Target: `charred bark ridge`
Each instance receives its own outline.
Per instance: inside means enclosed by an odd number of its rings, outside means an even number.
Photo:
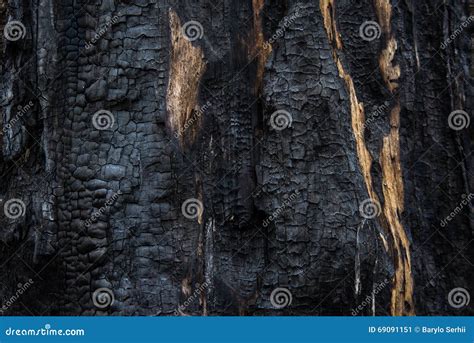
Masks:
[[[471,48],[474,9],[468,1],[359,0],[131,1],[103,0],[51,1],[0,1],[2,138],[0,196],[2,200],[0,312],[7,315],[472,315],[474,201]]]

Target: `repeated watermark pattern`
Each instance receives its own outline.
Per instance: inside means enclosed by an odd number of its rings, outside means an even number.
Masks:
[[[263,48],[266,49],[270,49],[273,43],[279,39],[283,37],[286,31],[297,19],[303,15],[302,9],[298,6],[297,6],[294,12],[290,16],[286,16],[282,21],[282,28],[277,29],[275,33],[265,42],[264,43]]]
[[[295,201],[300,194],[298,190],[295,190],[288,198],[284,200],[282,205],[280,206],[268,217],[262,223],[263,227],[267,227],[270,223],[280,216],[283,211],[293,202]]]
[[[356,316],[362,311],[370,304],[373,309],[375,306],[375,296],[379,294],[386,286],[390,284],[390,280],[387,278],[381,282],[375,285],[372,290],[371,294],[366,296],[364,300],[355,308],[351,311],[352,316]]]
[[[101,37],[103,37],[110,28],[119,21],[119,14],[120,16],[119,12],[118,14],[106,21],[106,22],[102,27],[97,30],[96,31],[92,39],[85,44],[85,48],[88,49],[92,48]]]
[[[474,193],[470,193],[469,195],[462,195],[463,199],[459,204],[459,205],[455,207],[453,211],[441,221],[440,226],[444,227],[460,213],[461,213],[463,209],[467,206],[468,206],[472,199],[474,199]]]
[[[282,309],[287,307],[291,305],[293,299],[292,294],[288,288],[278,287],[271,292],[270,298],[270,302],[272,306],[276,309]]]
[[[467,19],[463,21],[457,29],[444,41],[443,42],[440,47],[444,50],[445,49],[459,36],[461,35],[464,30],[470,26],[470,25],[474,20],[474,16],[470,15]]]
[[[107,130],[111,129],[114,125],[115,121],[115,119],[114,115],[110,111],[102,109],[94,113],[93,117],[92,118],[92,123],[94,127],[98,130]]]
[[[450,114],[448,118],[449,127],[454,130],[459,131],[468,128],[470,124],[470,117],[468,113],[462,110],[457,110],[450,113]]]
[[[7,23],[4,28],[4,37],[9,41],[13,41],[11,42],[17,41],[24,38],[26,34],[26,29],[24,25],[21,21],[16,20],[12,20]]]
[[[183,216],[187,218],[188,219],[195,219],[201,216],[203,212],[203,203],[198,199],[194,198],[190,198],[190,199],[185,200],[182,205],[181,209]]]
[[[4,125],[3,130],[4,134],[5,133],[13,127],[24,115],[30,111],[33,106],[34,105],[32,101],[30,101],[24,106],[19,105],[17,108],[17,113],[14,118],[11,119],[8,123]]]
[[[120,190],[116,192],[118,193],[114,193],[110,198],[106,200],[105,205],[99,208],[99,210],[93,213],[90,218],[85,221],[84,224],[85,227],[88,227],[97,221],[100,217],[101,216],[106,213],[111,206],[116,202],[120,195],[122,195],[122,193]]]
[[[388,106],[385,104],[383,104],[378,107],[372,112],[368,115],[363,125],[363,129],[357,132],[360,136],[364,133],[364,129],[370,128],[376,121],[380,116],[388,110]]]
[[[103,309],[112,306],[115,300],[115,298],[114,294],[112,290],[108,288],[103,287],[95,290],[92,295],[92,301],[94,305],[95,306],[100,309]]]
[[[20,199],[16,198],[12,198],[5,202],[4,207],[4,212],[5,216],[13,220],[17,219],[25,215],[26,207],[25,203]]]
[[[470,295],[468,291],[464,288],[458,287],[451,290],[448,295],[448,302],[451,307],[458,309],[468,306],[470,302]]]
[[[7,335],[29,336],[84,335],[84,330],[62,330],[52,329],[48,323],[43,329],[7,329]],[[264,50],[271,49],[273,43],[285,36],[292,26],[304,13],[298,6],[295,11],[280,22],[279,28],[263,45]],[[268,124],[274,131],[282,131],[292,128],[294,115],[303,118],[298,112],[291,113],[280,108],[271,114]],[[270,293],[270,303],[273,308],[279,310],[292,306],[293,296],[289,288],[277,287]],[[108,110],[102,109],[92,114],[92,126],[99,131],[111,130],[116,123],[115,114]],[[106,309],[114,305],[115,299],[113,289],[103,287],[95,290],[91,295],[92,304],[99,309]],[[187,219],[194,220],[202,217],[204,206],[202,199],[190,198],[181,203],[181,214]],[[183,315],[211,286],[208,281],[201,284],[195,284],[195,288],[191,295],[173,311],[174,316]],[[8,199],[4,205],[4,213],[7,218],[15,220],[25,216],[26,204],[21,198]],[[380,24],[375,21],[366,21],[359,26],[359,35],[362,40],[370,42],[380,39],[382,31]],[[6,23],[3,32],[8,41],[14,42],[25,38],[27,33],[25,25],[16,19]],[[458,287],[451,290],[447,297],[449,305],[456,309],[464,308],[470,304],[470,295],[467,289]],[[387,278],[381,282],[373,285],[372,292],[356,307],[351,312],[353,316],[359,315],[368,305],[375,307],[375,297],[391,282]],[[470,114],[463,110],[456,110],[449,114],[448,125],[452,130],[459,131],[470,127]],[[200,22],[191,19],[182,26],[182,34],[190,43],[204,38],[204,30]],[[209,100],[205,105],[193,111],[191,116],[178,131],[174,133],[174,138],[180,138],[200,120],[212,105]],[[382,209],[378,200],[366,199],[360,203],[359,212],[364,219],[373,219],[381,215]],[[119,20],[119,15],[108,18],[103,26],[97,27],[92,37],[85,45],[85,49],[91,49]],[[263,227],[267,227],[281,215],[301,194],[296,190],[288,196],[278,208],[262,222]],[[84,227],[89,227],[108,211],[122,193],[118,191],[105,201],[105,205],[92,214],[84,223]],[[0,313],[8,311],[33,284],[33,280],[29,279],[25,284],[18,284],[18,290],[0,307]],[[474,197],[474,193],[467,195],[453,211],[440,222],[443,228],[468,206]],[[18,107],[17,115],[2,127],[4,133],[11,129],[34,106],[31,100],[25,107]],[[474,21],[474,17],[470,16],[440,45],[444,50]],[[370,113],[362,124],[364,129],[373,125],[379,117],[389,109],[389,105],[383,104]],[[214,50],[211,43],[204,39],[204,43],[209,45],[213,54],[222,57],[220,52]],[[254,198],[258,197],[263,189],[263,185],[252,192]],[[356,294],[360,296],[360,279],[356,285]],[[212,244],[205,248],[212,251]],[[237,169],[243,163],[237,163]],[[299,126],[303,121],[297,121]],[[290,130],[285,132],[294,133]]]
[[[201,107],[196,110],[193,111],[193,114],[191,118],[186,121],[182,128],[178,128],[178,130],[174,133],[175,138],[179,138],[183,136],[187,130],[195,125],[196,123],[204,114],[209,108],[211,104],[211,102],[209,101]]]
[[[173,312],[174,316],[180,316],[185,314],[186,309],[195,302],[205,290],[209,287],[209,283],[206,281],[201,284],[197,283],[195,286],[195,289],[191,295]]]
[[[287,111],[285,110],[278,110],[274,112],[273,112],[270,118],[269,122],[272,128],[277,131],[281,131],[291,126],[293,119],[292,115]]]
[[[185,23],[182,28],[182,33],[185,38],[189,41],[195,41],[202,38],[204,34],[204,30],[202,25],[200,22],[192,20]]]
[[[367,219],[373,219],[379,216],[381,212],[381,207],[379,202],[372,199],[366,199],[360,204],[359,209],[359,211],[362,217],[363,217]]]
[[[0,309],[0,313],[2,314],[8,310],[21,296],[23,294],[34,284],[33,278],[32,280],[31,278],[28,280],[23,284],[19,283],[17,286],[17,290],[14,295],[13,295],[5,301]]]
[[[377,22],[373,21],[364,21],[359,28],[359,36],[364,40],[369,42],[374,40],[380,38],[381,34],[381,28],[379,24]]]

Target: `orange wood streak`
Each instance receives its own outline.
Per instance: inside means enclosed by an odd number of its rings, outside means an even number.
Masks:
[[[383,139],[383,147],[380,156],[382,171],[384,202],[383,212],[388,221],[393,239],[395,257],[395,272],[393,283],[391,305],[391,311],[392,315],[414,315],[413,290],[413,280],[411,272],[411,267],[410,244],[404,228],[399,217],[404,208],[404,191],[400,158],[399,129],[400,105],[398,104],[392,109],[391,116],[391,127],[390,134]]]
[[[383,139],[383,146],[380,158],[380,163],[382,168],[384,205],[379,219],[382,226],[390,236],[392,245],[390,250],[393,255],[393,260],[396,270],[394,274],[391,302],[391,315],[410,315],[414,314],[410,251],[408,238],[399,218],[399,213],[403,213],[404,203],[403,181],[400,160],[399,129],[400,101],[392,111],[390,120],[391,128],[390,134]],[[353,80],[349,73],[345,69],[338,55],[343,46],[337,27],[334,10],[335,0],[320,0],[320,9],[323,16],[323,20],[339,75],[345,82],[350,99],[352,127],[354,132],[358,157],[368,194],[372,201],[380,204],[379,198],[375,190],[372,177],[370,172],[373,161],[365,141],[365,118],[364,105],[358,99]],[[379,59],[382,75],[390,91],[394,92],[398,86],[396,82],[400,76],[400,67],[392,64],[398,44],[395,39],[391,37],[391,16],[392,8],[389,0],[375,0],[377,13],[383,32],[388,36],[386,48],[382,52]],[[382,237],[386,249],[388,249],[388,242]]]
[[[415,315],[413,296],[413,278],[411,270],[410,244],[405,230],[401,222],[400,216],[404,209],[404,191],[403,178],[400,159],[400,141],[399,137],[400,115],[400,100],[396,92],[401,72],[399,65],[394,64],[394,59],[397,48],[397,42],[391,31],[391,18],[392,10],[390,0],[374,0],[378,19],[386,36],[386,46],[382,51],[379,58],[379,63],[382,76],[391,93],[396,96],[396,103],[390,114],[390,133],[383,140],[383,145],[380,157],[380,162],[382,169],[384,204],[383,212],[389,224],[394,243],[395,274],[393,280],[391,303],[391,315]]]

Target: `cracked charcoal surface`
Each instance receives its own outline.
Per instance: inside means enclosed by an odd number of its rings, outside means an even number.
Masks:
[[[342,47],[329,39],[319,1],[303,0],[239,1],[107,0],[0,0],[0,30],[11,20],[21,20],[27,32],[19,41],[0,40],[2,128],[0,166],[0,206],[13,197],[24,202],[24,215],[12,220],[0,210],[0,299],[3,306],[30,277],[35,282],[18,300],[0,312],[4,315],[173,315],[184,302],[183,315],[350,315],[384,279],[389,281],[376,295],[375,315],[390,315],[394,271],[394,243],[389,235],[386,248],[381,238],[387,225],[379,218],[364,220],[358,208],[368,196],[351,120],[351,97],[337,67],[334,51],[352,81],[366,114],[365,143],[373,159],[371,170],[374,190],[384,206],[382,151],[383,140],[391,131],[390,112],[400,99],[399,155],[404,189],[404,210],[397,214],[409,241],[414,308],[416,315],[473,315],[473,303],[459,310],[450,306],[447,297],[451,289],[462,286],[474,296],[474,211],[471,202],[443,228],[440,224],[474,190],[473,125],[473,88],[470,29],[466,29],[443,51],[439,47],[469,15],[468,0],[456,1],[456,5],[430,0],[392,1],[391,33],[398,43],[393,63],[402,69],[395,94],[388,89],[378,62],[388,36],[366,42],[358,34],[363,21],[377,21],[376,0],[333,0],[331,10]],[[182,28],[192,19],[203,25],[203,37],[190,43],[193,49],[175,49],[180,55],[173,59],[171,12],[176,14]],[[459,132],[449,128],[448,115],[457,108],[471,113],[471,126]],[[277,310],[269,300],[273,289],[286,287],[292,294],[292,305]],[[272,113],[283,109],[292,115],[291,127],[278,132],[269,123]],[[187,219],[180,206],[189,198],[200,199],[204,211],[195,219]],[[93,292],[106,287],[114,293],[113,305],[101,309],[93,303]],[[92,118],[100,109],[112,112],[114,125],[105,131],[94,127]],[[185,68],[171,83],[182,91],[177,97],[169,96],[171,68]],[[271,49],[263,51],[261,36],[273,41]],[[372,315],[372,306],[365,306],[357,315]],[[197,100],[194,113],[185,107]]]

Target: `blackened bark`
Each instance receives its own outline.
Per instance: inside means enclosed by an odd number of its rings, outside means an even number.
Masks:
[[[397,0],[222,0],[218,1],[0,0],[0,29],[19,20],[21,39],[1,36],[2,143],[0,194],[2,198],[0,292],[4,315],[414,315],[473,315],[473,303],[453,307],[452,290],[459,288],[472,294],[474,220],[472,202],[474,195],[473,124],[456,131],[448,117],[458,109],[472,118],[473,98],[468,1]],[[96,290],[107,288],[115,298],[111,306],[97,306]],[[94,117],[100,111],[109,111],[114,125],[102,131]],[[292,304],[280,308],[271,294],[283,287]],[[375,37],[365,37],[361,29],[366,23],[375,22]],[[190,216],[181,206],[191,198],[198,207]],[[19,200],[20,216],[6,212],[13,199]],[[292,121],[280,131],[274,114]],[[360,207],[373,204],[376,214],[368,216]]]

